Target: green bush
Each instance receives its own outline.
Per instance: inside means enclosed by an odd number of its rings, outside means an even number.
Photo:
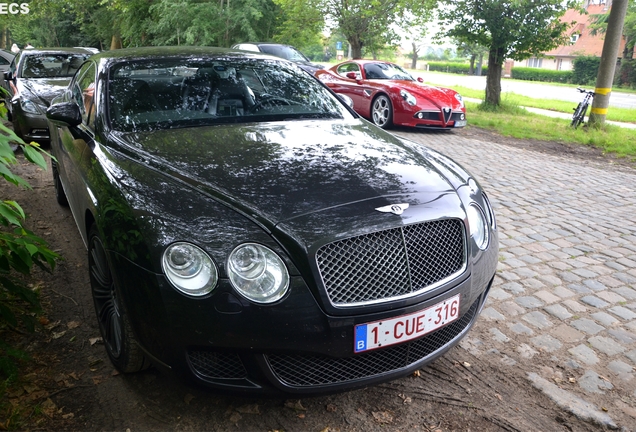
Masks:
[[[51,251],[44,240],[40,238],[23,226],[26,215],[18,203],[12,200],[2,200],[0,204],[0,330],[22,328],[33,332],[36,322],[36,316],[40,309],[38,294],[24,284],[25,275],[29,275],[34,265],[48,271],[53,271],[58,255]],[[21,148],[27,160],[46,170],[47,164],[38,145],[34,143],[26,144],[9,129],[0,122],[0,175],[6,182],[19,187],[30,188],[29,184],[10,170],[18,162],[11,144],[15,143]],[[5,341],[0,340],[0,374],[9,377],[16,371],[12,359],[24,358],[24,354],[8,345]],[[3,187],[4,192],[6,197],[8,189]]]
[[[470,69],[470,65],[466,63],[448,62],[428,62],[429,70],[432,71],[436,71],[452,73],[460,74],[469,75]],[[486,75],[488,69],[486,65],[482,65],[482,75]],[[474,69],[477,70],[477,66],[475,65]]]
[[[545,69],[524,67],[514,67],[512,70],[512,78],[521,80],[565,83],[570,82],[572,78],[572,71],[561,71]]]
[[[600,57],[584,56],[580,56],[575,59],[573,63],[572,80],[573,84],[590,85],[594,85],[596,81],[597,76],[600,63]]]
[[[616,84],[620,86],[627,87],[636,88],[636,60],[632,59],[623,59],[620,66],[616,79]]]

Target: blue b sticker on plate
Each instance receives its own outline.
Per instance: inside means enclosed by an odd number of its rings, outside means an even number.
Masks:
[[[355,344],[354,351],[357,352],[365,351],[367,348],[367,324],[363,325],[360,325],[355,328]]]

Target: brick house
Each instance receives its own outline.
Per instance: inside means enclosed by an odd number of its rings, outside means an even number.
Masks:
[[[604,14],[608,12],[611,7],[612,0],[585,0],[583,7],[589,13],[586,15],[574,10],[568,10],[561,19],[563,22],[575,22],[576,24],[568,30],[570,42],[566,45],[558,47],[551,51],[544,53],[543,57],[534,57],[521,61],[514,62],[514,66],[519,67],[531,67],[555,70],[573,70],[573,60],[579,56],[590,56],[601,57],[604,40],[604,35],[599,33],[595,35],[591,35],[590,25],[593,21],[593,15]],[[622,56],[625,42],[626,41],[622,40],[619,52],[619,57]]]

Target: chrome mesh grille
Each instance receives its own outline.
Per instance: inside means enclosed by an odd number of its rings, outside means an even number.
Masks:
[[[342,240],[324,245],[317,251],[316,258],[324,286],[332,303],[336,305],[351,305],[359,303],[385,300],[422,291],[436,283],[461,271],[465,263],[464,236],[463,222],[458,219],[444,219],[401,227]]]
[[[450,324],[417,340],[392,347],[344,358],[332,358],[325,356],[299,355],[272,355],[266,356],[268,363],[279,380],[285,384],[294,387],[304,387],[334,384],[366,378],[404,368],[423,359],[437,351],[456,338],[475,319],[479,305],[479,298],[462,317]]]
[[[247,377],[247,372],[239,356],[235,353],[227,353],[207,351],[188,351],[188,357],[191,367],[197,374],[207,378],[220,379],[242,379]]]

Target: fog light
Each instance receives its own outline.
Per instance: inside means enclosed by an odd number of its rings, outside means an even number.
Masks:
[[[422,119],[424,117],[423,112],[422,114],[421,112],[417,114],[418,118]]]

